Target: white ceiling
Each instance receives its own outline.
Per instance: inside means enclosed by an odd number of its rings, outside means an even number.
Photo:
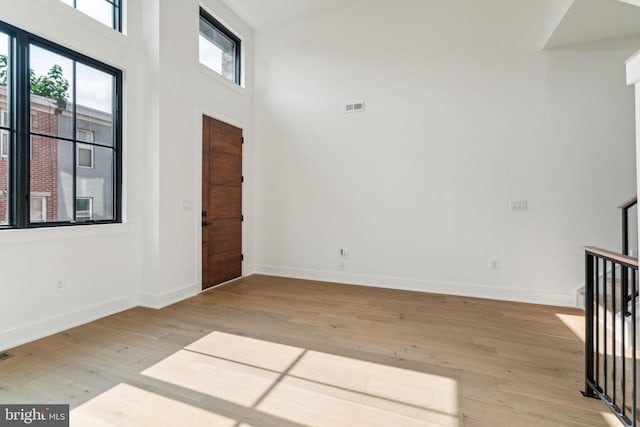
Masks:
[[[549,31],[550,36],[544,44],[544,49],[551,49],[600,40],[610,39],[640,35],[640,0],[556,0],[552,3],[558,6],[553,13],[558,16],[550,17],[549,25],[553,25],[553,31]],[[259,30],[297,18],[303,17],[354,0],[223,0],[226,4],[254,29]]]
[[[223,0],[228,6],[253,28],[258,30],[296,18],[319,12],[322,10],[344,2],[346,0]]]
[[[640,5],[640,0],[575,0],[566,13],[545,45],[546,49],[558,48],[582,43],[640,35],[640,8],[631,4]]]

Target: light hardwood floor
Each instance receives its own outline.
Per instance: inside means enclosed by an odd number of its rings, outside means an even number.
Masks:
[[[8,351],[14,356],[0,363],[0,403],[71,403],[73,426],[209,425],[239,427],[323,425],[331,426],[615,426],[602,402],[580,397],[583,380],[583,314],[579,310],[296,280],[253,275],[161,310],[135,308]]]

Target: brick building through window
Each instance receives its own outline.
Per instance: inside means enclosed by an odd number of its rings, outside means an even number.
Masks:
[[[82,146],[91,149],[91,164],[87,165],[86,160],[74,153],[73,142],[55,138],[73,128],[73,109],[71,103],[61,104],[54,100],[31,94],[30,115],[31,132],[40,135],[32,135],[30,142],[30,222],[51,222],[72,220],[79,199],[81,204],[89,198],[92,202],[90,211],[85,208],[77,218],[81,221],[113,218],[113,190],[111,180],[103,178],[112,176],[113,158],[111,151],[91,146]],[[76,111],[77,121],[77,139],[93,143],[93,134],[104,135],[105,140],[112,132],[112,114],[77,105]],[[0,146],[4,151],[0,150],[0,225],[9,223],[9,190],[10,135],[9,131],[0,130],[0,141],[5,141],[6,147]],[[9,126],[6,87],[0,85],[0,126]],[[74,201],[72,193],[74,175],[77,195]],[[77,166],[74,174],[74,158]]]

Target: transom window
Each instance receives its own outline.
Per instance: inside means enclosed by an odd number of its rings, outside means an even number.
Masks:
[[[65,3],[104,24],[118,31],[121,31],[121,0],[60,0]]]
[[[1,22],[0,23],[0,157],[0,228],[21,228],[92,223],[121,222],[121,85],[122,71]]]
[[[208,13],[201,8],[199,29],[200,33],[199,40],[199,59],[201,63],[213,70],[227,79],[239,85],[241,84],[240,61],[240,54],[241,42],[239,38]]]

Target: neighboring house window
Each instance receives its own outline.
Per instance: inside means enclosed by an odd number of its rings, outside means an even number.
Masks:
[[[94,142],[94,132],[90,130],[82,129],[77,129],[77,139],[80,141],[92,143]]]
[[[94,223],[106,223],[121,222],[121,114],[122,72],[110,66],[4,23],[0,21],[0,111],[3,107],[15,117],[0,115],[0,132],[14,139],[5,151],[0,145],[0,155],[8,155],[5,163],[15,165],[10,174],[0,165],[0,192],[5,188],[14,189],[4,200],[0,196],[0,227],[22,228],[57,225],[72,225],[89,219]],[[11,63],[24,65],[15,68],[21,75],[12,76]],[[27,88],[14,82],[29,82]],[[21,128],[11,128],[14,123]]]
[[[121,31],[121,22],[122,18],[121,7],[121,0],[61,0],[61,1],[91,17],[108,26],[118,31]]]
[[[78,167],[87,168],[94,168],[94,150],[92,146],[78,144],[77,149],[77,163]]]
[[[241,44],[240,39],[209,14],[201,8],[200,13],[199,29],[200,33],[199,40],[199,58],[201,63],[220,74],[227,79],[239,85],[241,84],[240,62]]]
[[[8,111],[4,110],[0,110],[0,158],[8,158],[9,150],[9,126]]]
[[[47,198],[43,196],[30,196],[30,222],[47,222]]]
[[[8,131],[4,130],[1,130],[0,141],[0,157],[4,158],[8,158],[9,150],[9,135]]]
[[[93,219],[93,199],[90,197],[77,197],[76,200],[76,219],[79,221],[88,221]]]

